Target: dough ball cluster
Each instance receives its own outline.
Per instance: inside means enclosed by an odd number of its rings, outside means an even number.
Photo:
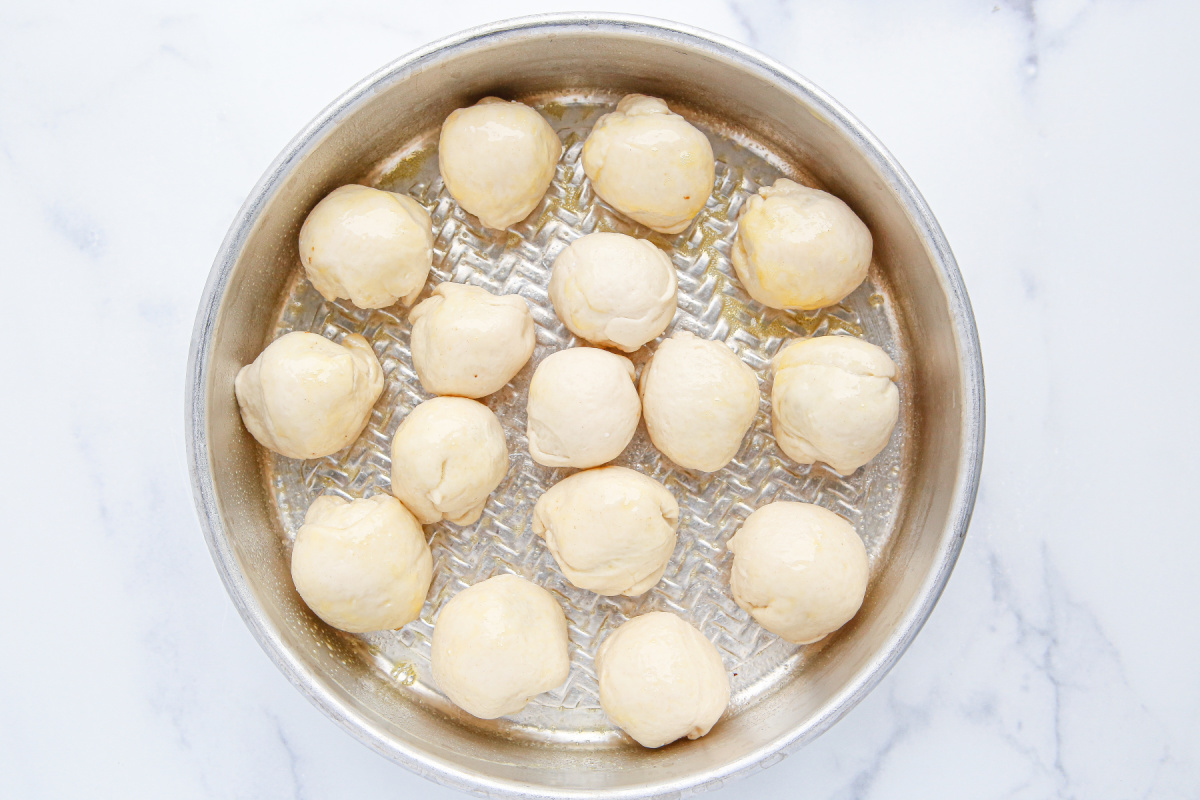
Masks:
[[[604,201],[626,216],[658,232],[675,235],[686,228],[709,200],[715,181],[715,161],[711,145],[706,136],[683,117],[671,111],[662,99],[631,93],[619,102],[615,111],[599,118],[585,142],[582,151],[582,163],[594,190]]]
[[[432,225],[429,213],[411,197],[358,185],[346,185],[334,190],[316,205],[305,220],[299,235],[299,254],[308,278],[325,300],[348,299],[359,308],[376,309],[393,305],[399,300],[410,305],[423,288],[432,264]]]
[[[634,384],[635,368],[629,359],[598,348],[578,347],[552,353],[538,365],[530,382],[527,407],[527,431],[530,453],[534,461],[545,466],[587,468],[601,465],[617,457],[631,441],[640,417],[641,404]]]
[[[366,426],[373,406],[382,392],[384,384],[382,368],[370,345],[362,336],[351,334],[340,345],[314,333],[294,332],[284,335],[267,346],[252,363],[242,368],[235,377],[235,393],[246,428],[263,447],[291,458],[308,459],[330,455],[350,445]]]
[[[799,463],[825,462],[844,475],[848,475],[878,455],[888,443],[899,414],[899,392],[894,382],[896,366],[882,349],[870,343],[848,336],[823,336],[791,342],[776,356],[772,395],[772,423],[777,442],[788,456]]]
[[[569,674],[567,621],[561,608],[548,591],[518,576],[507,574],[487,579],[460,592],[443,607],[435,623],[432,642],[432,671],[436,684],[456,705],[478,718],[491,719],[520,712],[534,696],[564,684]]]
[[[602,643],[595,660],[602,707],[612,721],[643,746],[657,748],[683,737],[694,739],[706,735],[726,709],[731,697],[728,676],[716,647],[697,630],[681,618],[667,612],[653,612],[636,617],[623,624]]]
[[[416,619],[428,593],[432,576],[432,556],[419,523],[397,499],[386,495],[350,500],[325,494],[312,502],[294,542],[291,561],[291,574],[298,593],[313,612],[332,627],[349,632],[364,632],[398,628]]]
[[[768,504],[753,512],[727,545],[733,556],[731,587],[735,601],[765,628],[791,642],[802,644],[816,642],[839,628],[855,616],[863,601],[868,581],[868,562],[865,547],[852,526],[843,518],[814,504],[781,501]]]
[[[404,419],[392,440],[391,492],[406,505],[424,525],[445,520],[466,526],[479,520],[488,497],[502,481],[508,469],[508,452],[502,427],[494,412],[477,401],[459,397],[436,397],[417,405]]]
[[[737,236],[732,252],[732,261],[737,275],[751,297],[768,307],[813,310],[838,303],[862,283],[867,275],[872,255],[872,237],[868,228],[843,201],[829,193],[781,178],[751,198],[739,219]]]
[[[527,302],[517,295],[496,296],[481,288],[457,283],[444,282],[437,285],[432,296],[418,304],[410,314],[411,327],[410,350],[414,367],[424,390],[434,394],[479,398],[496,392],[511,380],[529,360],[535,347],[534,323]]]
[[[495,97],[486,97],[473,106],[452,111],[443,124],[439,141],[439,169],[447,189],[459,205],[477,217],[487,228],[504,229],[524,219],[537,206],[551,184],[563,147],[555,131],[537,111],[519,102],[507,102]]]
[[[737,453],[758,411],[760,395],[756,374],[723,343],[699,338],[690,332],[679,331],[660,344],[650,361],[643,369],[640,386],[646,426],[654,445],[674,462],[686,468],[712,472],[724,467]]]
[[[633,470],[616,465],[579,472],[557,483],[540,497],[534,508],[533,531],[545,540],[547,547],[567,579],[576,586],[604,595],[640,596],[661,579],[675,546],[680,507],[673,496],[661,483]]]
[[[549,295],[557,315],[572,333],[595,344],[632,352],[659,336],[666,328],[676,311],[677,280],[675,268],[667,254],[650,242],[618,233],[600,232],[582,236],[565,249],[554,261],[549,286]]]

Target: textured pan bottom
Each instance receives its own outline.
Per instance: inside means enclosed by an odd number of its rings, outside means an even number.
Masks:
[[[566,148],[547,196],[528,218],[505,232],[488,231],[453,202],[437,174],[436,129],[403,146],[359,181],[379,188],[410,193],[432,213],[435,238],[434,268],[422,300],[440,280],[476,284],[498,294],[518,294],[530,302],[538,330],[534,358],[508,386],[484,400],[503,422],[511,458],[509,471],[477,524],[463,528],[445,523],[427,527],[435,564],[433,585],[420,618],[398,631],[358,635],[335,633],[404,692],[468,725],[517,739],[561,744],[635,746],[607,721],[600,706],[592,656],[603,639],[626,619],[651,611],[671,611],[690,621],[718,646],[734,690],[729,715],[751,706],[784,682],[803,678],[805,665],[821,655],[822,645],[794,646],[761,629],[732,599],[728,583],[731,559],[724,545],[751,511],[775,499],[814,502],[848,518],[865,540],[874,576],[886,556],[905,484],[906,442],[914,440],[901,332],[877,268],[843,304],[816,312],[791,313],[766,309],[748,297],[734,276],[729,256],[740,208],[757,189],[783,175],[816,186],[810,177],[723,123],[689,115],[710,136],[717,159],[715,191],[691,227],[675,237],[656,234],[619,216],[594,196],[579,160],[582,143],[596,119],[613,108],[618,97],[590,92],[520,98],[538,108],[558,131]],[[531,527],[532,507],[542,492],[574,470],[544,468],[529,458],[525,432],[525,396],[534,367],[550,353],[579,343],[556,318],[546,292],[552,260],[575,238],[594,231],[617,231],[651,239],[671,255],[679,275],[678,311],[664,337],[679,329],[728,343],[759,375],[762,394],[758,416],[735,461],[712,475],[679,468],[656,451],[642,425],[617,464],[634,468],[664,483],[680,503],[679,541],[662,581],[640,598],[604,597],[570,586]],[[478,721],[447,702],[432,681],[429,659],[433,623],[442,604],[465,587],[506,571],[519,574],[548,589],[562,604],[570,625],[571,673],[564,687],[541,695],[513,718]],[[898,364],[901,383],[901,417],[888,449],[866,467],[845,478],[824,465],[802,466],[790,462],[776,446],[770,424],[770,358],[791,338],[826,334],[858,335],[884,348]],[[350,448],[323,459],[297,461],[270,454],[263,463],[288,548],[311,500],[324,493],[356,498],[389,491],[391,437],[408,411],[426,398],[410,362],[407,308],[362,311],[345,302],[326,303],[304,278],[299,262],[282,299],[272,338],[296,330],[313,331],[337,340],[350,333],[364,334],[381,360],[388,383],[365,432]],[[654,349],[653,343],[630,356],[640,368]]]

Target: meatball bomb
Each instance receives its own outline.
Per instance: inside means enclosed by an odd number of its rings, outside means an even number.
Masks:
[[[592,129],[582,149],[582,163],[594,190],[604,201],[626,216],[658,232],[676,235],[688,227],[710,197],[715,182],[715,161],[711,145],[706,136],[683,117],[671,111],[662,99],[630,93],[621,100],[614,111],[601,117]]]
[[[305,459],[327,456],[350,445],[366,427],[373,406],[385,387],[382,368],[369,343],[360,335],[350,334],[339,345],[314,333],[292,332],[274,341],[251,363],[240,370],[235,378],[235,392],[243,421],[254,438],[265,447],[290,458]]]
[[[296,536],[291,558],[291,574],[298,593],[313,612],[333,628],[355,633],[398,628],[416,619],[425,601],[432,579],[432,556],[418,521],[397,499],[386,495],[350,500],[326,494],[313,501]]]
[[[643,370],[640,383],[643,411],[648,431],[655,446],[674,462],[686,468],[712,472],[724,467],[737,453],[757,413],[760,397],[757,375],[723,343],[699,338],[690,332],[680,331],[661,343]]]
[[[849,475],[880,453],[888,442],[899,415],[899,393],[895,384],[896,366],[884,351],[873,344],[848,336],[824,336],[790,343],[776,356],[774,384],[772,391],[772,425],[778,444],[789,457],[802,465],[822,461],[844,475]]]
[[[489,496],[503,480],[508,468],[508,452],[501,423],[490,409],[476,401],[458,397],[437,397],[419,404],[404,419],[394,436],[391,449],[391,492],[425,525],[446,519],[461,526],[478,521]]]
[[[535,345],[534,321],[525,300],[515,295],[496,296],[479,287],[443,282],[436,287],[432,296],[418,304],[409,315],[412,326],[410,344],[413,364],[424,390],[434,394],[479,398],[497,391],[510,381],[530,359]]]
[[[768,504],[752,513],[726,546],[734,554],[730,584],[735,601],[766,629],[796,644],[813,643],[834,632],[855,616],[863,601],[868,581],[868,564],[865,546],[851,525],[839,516],[814,504],[781,501]]]
[[[695,739],[707,734],[726,709],[731,697],[728,676],[716,647],[697,630],[681,618],[666,612],[653,612],[631,619],[606,638],[596,656],[595,663],[602,707],[610,719],[644,747],[657,748],[683,737]]]
[[[554,176],[562,145],[555,131],[537,111],[519,102],[507,102],[495,97],[486,97],[473,106],[452,111],[443,124],[439,142],[439,169],[448,191],[465,210],[475,215],[487,228],[504,229],[526,218],[544,196]]]
[[[601,349],[586,347],[576,347],[551,354],[538,365],[530,382],[527,405],[527,433],[530,453],[535,462],[546,466],[587,468],[601,465],[617,457],[632,440],[640,415],[640,403],[634,383],[635,368],[629,359]]]
[[[306,219],[299,233],[299,253],[308,278],[320,294],[329,302],[344,297],[360,308],[375,309],[390,306],[401,300],[408,306],[421,293],[432,264],[432,225],[429,213],[411,197],[358,185],[347,185],[336,189],[319,202]]]
[[[752,298],[771,308],[813,310],[838,303],[860,285],[867,275],[872,255],[872,237],[868,228],[842,200],[828,193],[781,178],[751,198],[739,218],[737,236],[731,255],[736,274]]]
[[[434,681],[452,702],[478,718],[491,719],[520,712],[534,696],[564,684],[569,672],[567,621],[559,604],[546,590],[520,577],[508,574],[494,577],[461,591],[442,608],[433,631],[431,662]]]
[[[572,333],[593,343],[632,352],[662,334],[676,312],[677,277],[669,256],[650,242],[617,233],[600,232],[587,235],[575,241],[555,259],[549,284],[549,295],[557,315]]]

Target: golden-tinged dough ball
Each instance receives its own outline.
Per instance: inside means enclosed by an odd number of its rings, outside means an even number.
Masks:
[[[355,633],[398,628],[416,619],[428,593],[432,576],[432,556],[419,523],[399,501],[387,494],[349,501],[333,495],[323,495],[312,502],[294,542],[291,560],[291,574],[298,593],[315,614],[334,628]]]
[[[551,184],[563,147],[555,131],[537,111],[519,102],[507,102],[495,97],[486,97],[473,106],[452,111],[443,124],[439,142],[439,168],[448,191],[465,210],[475,215],[487,228],[504,229],[524,219],[538,204]]]
[[[410,343],[413,364],[422,385],[429,393],[477,398],[496,392],[511,380],[529,360],[535,347],[534,322],[526,301],[517,295],[496,296],[480,287],[444,282],[436,287],[432,296],[418,304],[410,313],[412,328]]]
[[[806,503],[781,501],[768,504],[752,513],[726,546],[734,555],[731,577],[732,597],[764,628],[793,643],[806,644],[820,640],[853,618],[863,603],[869,576],[866,549],[852,526],[843,518],[821,507]]]
[[[542,538],[565,576],[575,586],[604,595],[637,596],[647,591],[661,579],[675,547],[679,508],[674,496],[660,483],[631,469],[609,466],[579,472],[555,484],[539,498],[534,508],[533,531]]]
[[[635,368],[629,359],[598,348],[576,347],[551,354],[538,365],[530,382],[527,404],[527,431],[529,450],[534,461],[545,466],[587,468],[601,465],[618,457],[632,439],[640,416],[640,402],[634,382]]]
[[[548,591],[516,575],[499,575],[465,589],[448,602],[439,613],[433,633],[431,661],[434,680],[451,701],[476,717],[488,720],[520,712],[535,695],[562,686],[569,674],[567,621],[559,604]]]
[[[317,204],[305,220],[299,235],[299,253],[309,281],[326,300],[345,298],[360,308],[373,309],[391,306],[399,300],[411,305],[423,288],[432,264],[432,228],[430,214],[411,197],[358,185],[346,185],[334,190]]]
[[[445,520],[467,526],[479,519],[489,496],[500,484],[508,470],[508,452],[502,426],[494,413],[480,402],[460,397],[435,397],[418,405],[403,419],[392,441],[391,492],[425,525]]]
[[[690,332],[679,331],[659,345],[650,361],[643,369],[640,384],[644,415],[648,431],[655,446],[674,462],[686,468],[712,472],[724,467],[737,453],[758,411],[760,395],[756,373],[723,343],[699,338]]]
[[[670,257],[651,242],[617,233],[599,232],[584,236],[574,242],[555,259],[549,284],[549,295],[557,315],[574,334],[596,344],[615,347],[627,352],[633,352],[662,333],[676,312],[677,277]]]
[[[739,218],[737,237],[731,254],[735,272],[751,297],[770,308],[814,310],[838,303],[860,285],[867,275],[872,255],[872,237],[868,228],[843,201],[831,194],[781,178],[751,198]]]
[[[715,161],[711,145],[706,136],[683,117],[671,111],[662,99],[630,93],[619,102],[615,111],[599,118],[581,150],[583,166],[595,192],[618,211],[656,231],[673,235],[684,231],[703,207],[711,194],[715,179]]]
[[[882,349],[868,342],[848,336],[830,336],[793,341],[783,348],[775,358],[772,398],[772,425],[779,446],[792,459],[803,465],[822,461],[847,476],[871,460],[886,447],[899,415],[899,392],[894,382],[896,366]]]
[[[683,737],[694,739],[706,735],[724,712],[731,698],[728,676],[716,647],[696,629],[679,617],[665,612],[654,612],[631,619],[606,638],[597,653],[595,661],[602,707],[610,719],[644,747],[657,748]]]
[[[362,336],[351,334],[340,345],[311,332],[291,332],[274,341],[251,363],[240,370],[235,378],[235,392],[243,421],[254,438],[265,447],[290,458],[305,459],[321,457],[337,452],[352,443],[366,426],[373,406],[383,390],[384,382],[381,366],[370,345]]]

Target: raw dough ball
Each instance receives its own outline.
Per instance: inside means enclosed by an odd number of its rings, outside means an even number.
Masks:
[[[844,625],[855,615],[863,602],[868,580],[868,565],[865,547],[852,526],[840,516],[813,504],[781,501],[768,504],[753,512],[726,546],[734,555],[731,578],[732,597],[764,628],[795,644],[814,643]]]
[[[458,397],[436,397],[419,404],[404,419],[394,436],[391,449],[391,491],[425,525],[446,519],[460,525],[468,525],[478,520],[489,496],[503,480],[508,468],[508,452],[501,423],[490,409],[476,401]]]
[[[642,745],[649,748],[660,747],[684,736],[695,739],[707,734],[727,707],[730,697],[728,676],[715,646],[690,624],[670,613],[654,612],[639,616],[623,624],[603,642],[595,658],[601,705],[611,720]]]
[[[604,595],[636,596],[644,593],[660,580],[675,547],[679,508],[672,494],[660,483],[633,470],[617,466],[609,466],[577,473],[557,483],[540,497],[534,508],[533,531],[545,540],[548,548],[566,577],[575,586]]]
[[[534,323],[526,301],[515,295],[496,296],[479,287],[443,282],[436,287],[432,296],[418,304],[410,314],[412,329],[410,341],[413,364],[423,387],[430,393],[478,398],[497,391],[516,375],[532,355],[535,344]]]
[[[451,112],[442,126],[439,144],[439,168],[447,189],[463,208],[476,216],[488,228],[503,229],[526,218],[545,194],[554,176],[562,145],[555,131],[537,111],[521,103],[486,97],[473,106]]]
[[[755,372],[723,343],[701,339],[689,332],[679,331],[661,343],[642,372],[640,387],[647,428],[655,446],[677,464],[686,468],[710,472],[720,469],[735,456],[756,415],[761,398]]]
[[[731,256],[736,273],[751,297],[770,308],[813,310],[838,303],[860,285],[867,275],[872,255],[872,237],[868,228],[843,201],[831,194],[781,178],[750,199],[738,222],[738,232]]]
[[[585,171],[596,193],[618,211],[656,231],[672,234],[682,232],[705,205],[714,187],[715,163],[711,145],[705,135],[681,116],[670,111],[662,99],[630,93],[620,101],[615,112],[604,115],[596,123],[582,148],[582,160]]]
[[[633,352],[662,333],[670,322],[676,310],[677,279],[674,267],[668,255],[648,241],[616,233],[601,232],[587,235],[575,241],[555,259],[549,285],[549,295],[558,316],[574,334],[597,344],[616,347],[627,352]]]
[[[516,575],[504,574],[484,581],[460,592],[443,607],[437,619],[432,640],[432,669],[435,682],[452,702],[478,718],[491,719],[520,712],[534,696],[564,684],[569,674],[567,621],[559,605],[548,591]]]
[[[235,390],[243,421],[254,438],[265,447],[290,458],[307,459],[330,455],[351,444],[366,426],[373,406],[382,392],[384,384],[382,369],[369,343],[358,334],[347,335],[340,345],[313,333],[291,332],[274,341],[251,363],[240,370],[235,378]]]
[[[633,381],[636,370],[629,359],[597,348],[576,347],[551,354],[537,366],[529,386],[527,412],[527,433],[530,452],[534,461],[545,466],[586,468],[600,465],[617,457],[631,441],[640,417],[640,401]]]
[[[432,576],[432,556],[419,523],[399,501],[387,494],[349,501],[333,495],[323,495],[312,502],[295,540],[291,561],[291,574],[298,593],[313,612],[332,627],[355,633],[398,628],[417,618],[428,593]]]
[[[346,185],[334,190],[316,205],[303,224],[299,236],[299,252],[309,280],[326,301],[346,297],[356,306],[369,309],[384,308],[402,300],[408,306],[422,291],[432,263],[432,225],[429,213],[411,197],[358,185]]]
[[[772,425],[778,444],[788,456],[802,465],[822,460],[843,475],[848,475],[878,455],[887,444],[899,414],[899,394],[894,381],[896,366],[883,350],[873,344],[848,336],[824,336],[792,342],[776,355],[774,384],[772,392]]]

